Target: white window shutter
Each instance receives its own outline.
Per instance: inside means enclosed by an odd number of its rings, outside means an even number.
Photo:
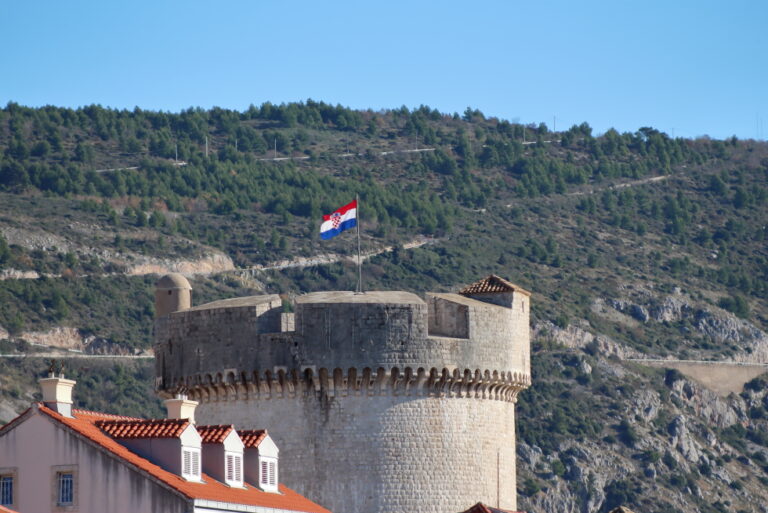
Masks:
[[[197,477],[201,476],[200,475],[200,456],[199,452],[195,451],[192,451],[192,474]]]

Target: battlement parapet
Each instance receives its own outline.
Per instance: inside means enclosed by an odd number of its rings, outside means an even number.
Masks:
[[[529,374],[528,312],[484,302],[456,294],[427,294],[427,302],[408,292],[371,292],[364,294],[349,292],[319,292],[297,297],[294,316],[282,312],[282,300],[276,295],[256,296],[219,301],[173,313],[157,319],[155,330],[155,347],[158,390],[173,393],[172,386],[198,375],[216,375],[235,366],[247,370],[284,368],[293,371],[309,367],[335,369],[392,367],[494,369],[504,373]]]

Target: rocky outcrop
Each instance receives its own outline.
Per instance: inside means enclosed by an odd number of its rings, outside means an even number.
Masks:
[[[229,257],[222,253],[213,253],[195,260],[182,260],[142,258],[142,262],[129,267],[126,274],[133,275],[158,274],[179,273],[187,275],[196,274],[210,274],[225,271],[235,270],[233,262]]]
[[[613,340],[606,336],[592,333],[575,324],[571,324],[562,329],[550,321],[544,321],[534,324],[532,332],[532,339],[550,340],[565,347],[585,350],[608,357],[612,356],[620,359],[639,358],[642,354]]]
[[[56,327],[46,331],[35,332],[29,331],[21,333],[17,338],[34,345],[60,349],[96,355],[132,355],[136,353],[133,349],[122,344],[101,337],[83,334],[79,329],[68,327]],[[0,339],[6,338],[10,336],[6,333],[5,337],[0,332]]]
[[[701,457],[701,447],[694,439],[691,435],[686,424],[686,417],[678,414],[668,426],[669,433],[672,438],[671,442],[671,446],[676,449],[688,461],[694,463],[698,463]]]
[[[29,230],[11,227],[4,227],[0,232],[5,238],[9,245],[16,245],[31,250],[67,252],[73,250],[73,245],[63,237],[47,232]]]
[[[708,305],[697,305],[678,288],[671,294],[660,298],[645,290],[636,292],[634,300],[620,299],[596,299],[593,304],[593,311],[611,319],[611,314],[605,309],[607,307],[637,323],[645,324],[650,322],[671,323],[687,321],[686,329],[692,325],[694,335],[701,336],[715,344],[726,347],[738,346],[739,350],[734,353],[727,360],[748,363],[768,363],[768,335],[751,323],[719,308]]]
[[[697,511],[697,501],[710,504],[725,497],[734,502],[734,510],[759,511],[768,498],[766,488],[760,478],[768,469],[764,462],[752,461],[753,455],[761,453],[768,459],[766,448],[745,441],[746,446],[739,450],[723,439],[722,432],[754,424],[749,412],[768,406],[768,390],[758,386],[749,387],[744,393],[723,398],[678,373],[670,373],[662,386],[637,387],[622,404],[624,410],[606,420],[603,435],[618,433],[618,419],[628,419],[636,436],[632,443],[615,439],[608,444],[589,438],[567,440],[548,452],[518,440],[518,481],[522,486],[518,505],[521,510],[548,512],[586,512],[605,511],[607,505],[616,506],[616,490],[637,489],[635,502],[653,497],[656,512],[662,504],[670,510]],[[596,367],[601,376],[612,375],[624,382],[638,377],[637,370],[621,362],[598,358]],[[536,483],[535,487],[525,487],[531,481]],[[681,476],[700,476],[687,480]]]
[[[44,332],[33,332],[29,331],[23,332],[18,337],[32,344],[43,346],[77,350],[80,351],[84,349],[84,339],[79,330],[74,328],[66,327],[56,327]]]
[[[40,274],[35,271],[25,271],[13,269],[4,269],[0,271],[0,280],[15,279],[36,279],[40,277]]]

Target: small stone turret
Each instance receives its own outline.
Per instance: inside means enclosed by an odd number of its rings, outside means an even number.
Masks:
[[[192,288],[188,281],[183,275],[176,273],[172,273],[162,277],[156,284],[155,297],[155,305],[156,317],[161,317],[176,312],[189,309],[191,306],[191,292]]]

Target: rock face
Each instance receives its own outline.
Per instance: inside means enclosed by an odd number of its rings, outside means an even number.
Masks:
[[[68,327],[56,327],[47,331],[41,332],[33,332],[29,331],[21,333],[17,338],[32,344],[51,348],[62,349],[96,355],[129,355],[135,353],[132,349],[104,338],[91,335],[84,335],[79,329]],[[9,334],[3,330],[0,330],[0,339],[10,338]]]
[[[641,291],[632,299],[596,299],[592,310],[609,318],[608,308],[640,324],[657,323],[676,323],[685,322],[684,330],[692,330],[691,335],[699,336],[717,346],[738,347],[738,351],[734,352],[727,360],[748,363],[768,363],[768,335],[753,324],[721,309],[708,305],[697,304],[683,293],[680,289],[675,289],[674,293],[660,297],[648,291]],[[618,357],[632,357],[624,354]]]
[[[622,503],[629,503],[644,511],[698,511],[702,504],[717,504],[729,511],[768,512],[768,388],[759,380],[735,394],[720,394],[678,372],[644,369],[624,358],[636,358],[637,353],[620,342],[594,332],[586,321],[563,329],[544,320],[535,325],[533,338],[545,348],[554,347],[534,354],[533,358],[551,359],[551,354],[562,354],[555,362],[563,375],[552,372],[553,362],[545,363],[546,372],[539,371],[538,383],[543,387],[553,387],[566,376],[577,376],[582,384],[595,380],[601,384],[589,392],[615,398],[615,390],[622,389],[622,399],[612,399],[607,418],[601,419],[603,443],[599,439],[566,435],[556,447],[543,450],[535,444],[518,443],[518,480],[524,493],[519,502],[519,509],[535,512],[583,512],[606,511]],[[707,309],[693,303],[678,291],[655,302],[649,295],[642,304],[626,300],[597,300],[592,311],[624,326],[683,322],[702,336],[726,344],[736,338],[743,347],[759,348],[765,334],[752,325],[714,307]],[[578,400],[566,386],[550,404],[561,408]],[[632,427],[632,437],[622,437],[622,422]],[[518,425],[525,425],[527,419],[522,414],[518,416]],[[750,356],[749,351],[742,351],[733,360]],[[730,362],[730,367],[741,368],[746,365]],[[583,410],[581,414],[590,417],[592,412]],[[718,363],[702,362],[704,366]]]
[[[624,298],[596,298],[590,307],[596,316],[625,330],[676,330],[678,348],[696,356],[696,344],[708,344],[725,355],[722,362],[689,362],[701,367],[699,374],[731,389],[724,392],[705,379],[699,382],[678,373],[655,370],[634,368],[628,360],[679,357],[674,351],[656,355],[648,349],[641,353],[622,342],[597,332],[586,320],[563,327],[541,320],[533,328],[533,338],[544,347],[575,356],[567,358],[576,374],[561,364],[559,368],[578,376],[583,384],[592,379],[613,381],[617,388],[630,381],[647,383],[628,391],[629,397],[612,403],[615,416],[605,422],[603,445],[587,438],[566,440],[548,452],[535,445],[518,442],[519,480],[527,492],[520,500],[520,509],[539,512],[582,512],[607,511],[621,503],[648,504],[646,511],[700,511],[699,504],[720,504],[721,510],[768,512],[768,392],[763,384],[744,389],[744,384],[768,369],[768,335],[752,323],[710,304],[694,301],[679,289],[663,296],[649,290],[624,290]],[[641,378],[639,373],[657,373],[657,384],[647,387],[649,375]],[[622,437],[621,421],[632,427],[632,437]],[[658,368],[674,367],[660,359]],[[607,393],[613,387],[605,385],[597,393]],[[581,414],[588,418],[594,413],[582,410]],[[736,379],[738,386],[727,385]]]
[[[768,503],[768,435],[768,421],[762,412],[768,412],[768,388],[754,384],[742,394],[723,397],[677,373],[660,374],[655,386],[632,386],[625,392],[627,398],[608,409],[616,414],[605,420],[602,435],[620,439],[619,419],[628,421],[634,432],[633,440],[604,443],[589,437],[565,437],[554,450],[543,450],[538,446],[518,441],[518,479],[524,492],[518,503],[521,510],[550,513],[565,511],[583,513],[608,510],[620,504],[644,505],[646,511],[701,511],[700,504],[730,503],[730,510],[764,512]],[[629,363],[597,357],[597,365],[592,365],[592,374],[615,377],[614,383],[641,383],[644,379]],[[733,439],[726,438],[723,433],[742,433]],[[594,418],[593,412],[581,410],[585,418]],[[522,416],[518,422],[526,423]]]
[[[2,269],[0,272],[0,280],[13,279],[36,279],[40,277],[39,273],[35,271],[24,271],[13,269]]]
[[[66,349],[83,350],[85,347],[84,338],[77,329],[66,327],[56,327],[44,332],[22,332],[19,337],[32,344]]]
[[[62,236],[44,231],[31,231],[6,226],[1,232],[9,243],[31,250],[64,253],[69,252],[89,257],[94,257],[103,262],[120,269],[129,275],[164,274],[175,272],[186,274],[208,274],[233,270],[234,264],[230,257],[220,251],[185,241],[195,253],[205,253],[198,258],[165,258],[112,249],[107,249],[103,246],[93,247],[75,242]],[[0,279],[37,279],[40,275],[35,271],[7,269],[0,271]],[[68,227],[75,232],[94,234],[99,231],[99,227],[73,223]],[[145,233],[137,238],[148,237]]]
[[[127,274],[132,275],[161,274],[178,273],[187,275],[196,274],[208,274],[225,271],[234,270],[234,265],[231,259],[227,256],[221,253],[217,253],[208,255],[196,260],[185,260],[177,261],[169,259],[160,260],[158,259],[142,259],[146,262],[133,265],[128,269]]]
[[[643,357],[641,353],[616,342],[609,337],[599,334],[594,334],[576,325],[572,324],[563,329],[549,321],[535,323],[532,332],[533,339],[551,340],[568,348],[585,349],[595,352],[607,357],[613,356],[622,359],[636,358]]]

